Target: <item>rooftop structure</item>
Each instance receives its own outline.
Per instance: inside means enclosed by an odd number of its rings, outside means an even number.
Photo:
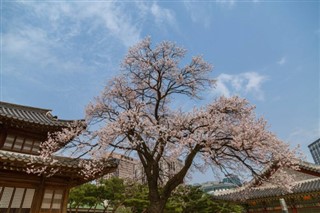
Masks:
[[[61,128],[66,127],[70,124],[76,120],[64,120],[58,119],[58,117],[51,114],[52,110],[32,107],[3,102],[0,102],[0,117],[1,123],[6,123],[9,127],[23,126],[24,128],[31,129],[37,128],[37,133],[40,129],[48,131],[60,130]]]
[[[2,102],[0,102],[0,212],[41,213],[49,212],[54,213],[66,213],[68,194],[70,188],[94,179],[113,171],[117,168],[118,162],[113,159],[105,162],[103,171],[95,176],[88,178],[81,174],[82,166],[89,160],[79,159],[74,159],[66,157],[54,156],[48,159],[44,159],[39,156],[40,147],[41,143],[47,140],[48,133],[59,131],[73,124],[74,120],[61,120],[51,114],[51,110],[37,108]],[[28,173],[28,168],[32,167],[42,169],[41,175]]]
[[[215,181],[212,181],[208,182],[202,183],[200,188],[205,192],[210,194],[214,194],[219,192],[228,190],[233,189],[238,187],[237,185],[230,183],[226,183]]]
[[[221,181],[211,181],[201,184],[201,189],[205,192],[211,194],[215,194],[220,192],[240,187],[241,186],[241,182],[237,175],[228,175]]]

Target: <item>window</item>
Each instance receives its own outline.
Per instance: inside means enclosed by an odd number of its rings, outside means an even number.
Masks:
[[[41,213],[60,213],[61,211],[61,207],[63,199],[63,190],[59,189],[46,189],[44,195],[42,202],[41,209]]]
[[[0,187],[0,213],[13,213],[17,212],[24,213],[29,213],[34,195],[35,191],[35,189],[27,188],[7,187]]]
[[[14,142],[13,150],[18,151],[22,150],[23,142],[24,142],[24,138],[20,137],[16,137],[15,144]]]
[[[33,154],[37,154],[39,150],[40,142],[41,141],[36,141],[32,139],[14,135],[12,134],[8,134],[5,141],[3,148],[5,150],[10,150],[27,153]]]
[[[13,149],[12,148],[12,144],[13,145],[15,140],[15,136],[11,135],[8,135],[6,138],[3,148],[9,150]]]
[[[26,139],[24,144],[23,149],[24,150],[27,152],[31,152],[33,145],[33,140],[27,139]]]

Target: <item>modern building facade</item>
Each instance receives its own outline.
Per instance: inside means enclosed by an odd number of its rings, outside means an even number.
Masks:
[[[104,176],[104,178],[117,177],[124,179],[135,181],[142,183],[146,183],[146,178],[143,171],[143,167],[139,160],[136,159],[122,154],[114,153],[110,154],[109,152],[110,157],[119,160],[119,165],[117,169],[115,171]],[[160,162],[160,167],[161,171],[160,173],[161,177],[160,182],[164,183],[174,174],[181,170],[183,166],[183,164],[181,160],[175,159],[177,160],[165,161],[167,162],[163,161]]]
[[[55,132],[67,127],[73,121],[61,120],[51,114],[50,110],[43,109],[0,102],[0,213],[67,213],[67,203],[69,190],[73,187],[97,178],[116,169],[117,165],[117,161],[112,159],[106,163],[101,174],[87,179],[80,172],[83,167],[80,162],[80,159],[74,159],[66,157],[54,156],[48,159],[44,159],[39,156],[42,142],[46,141],[49,133]],[[42,169],[42,173],[37,174],[29,173],[28,168]],[[88,160],[81,160],[83,162]]]
[[[104,178],[118,177],[119,178],[124,179],[128,179],[136,181],[140,179],[141,179],[141,177],[140,173],[141,167],[139,166],[139,162],[134,158],[120,154],[116,153],[112,153],[110,157],[111,157],[118,160],[119,162],[119,164],[116,170],[115,171],[104,176]]]
[[[308,146],[309,149],[313,158],[315,163],[319,165],[320,165],[320,138],[318,139],[309,145]]]

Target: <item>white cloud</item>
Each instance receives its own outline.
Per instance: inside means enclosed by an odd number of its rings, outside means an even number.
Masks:
[[[27,5],[34,10],[38,17],[45,17],[49,19],[51,25],[55,28],[52,30],[58,30],[62,28],[62,21],[67,19],[68,21],[72,23],[72,27],[86,27],[81,25],[89,21],[92,23],[88,27],[91,31],[95,29],[107,30],[109,34],[113,36],[113,38],[119,39],[125,46],[129,46],[140,40],[140,29],[135,23],[133,19],[127,11],[126,5],[117,4],[116,2],[95,2],[91,3],[81,2],[52,2],[46,3],[44,2],[35,4],[27,2]],[[76,30],[70,34],[74,36],[81,32]]]
[[[160,25],[167,23],[171,25],[175,25],[175,17],[172,11],[168,9],[160,7],[156,2],[153,2],[152,6],[151,6],[150,10],[152,14],[155,18],[156,23]]]
[[[219,94],[217,95],[222,95],[228,97],[232,96],[231,95],[231,93],[227,86],[224,82],[226,80],[225,78],[225,74],[221,74],[218,78],[216,83],[216,87],[214,88],[214,92],[217,93]],[[228,77],[227,75],[226,77]]]
[[[248,72],[243,74],[244,77],[247,81],[246,87],[245,88],[246,92],[259,91],[260,91],[261,84],[262,84],[265,79],[266,81],[266,77],[258,74],[259,73],[253,72]]]
[[[118,38],[124,45],[128,47],[132,45],[141,39],[140,34],[141,29],[137,26],[129,12],[126,12],[125,8],[112,2],[104,3],[96,3],[81,5],[80,3],[80,7],[84,7],[76,10],[73,12],[79,14],[79,18],[83,20],[88,19],[93,20],[101,24],[96,24],[96,28],[100,28],[102,24],[114,38]]]
[[[211,24],[212,12],[212,4],[208,4],[203,2],[199,3],[195,2],[186,2],[185,0],[184,5],[185,7],[188,12],[193,23],[200,24],[207,28],[209,28]]]
[[[262,83],[267,79],[267,77],[255,72],[246,72],[239,74],[235,75],[225,74],[223,73],[218,76],[216,86],[213,91],[216,95],[222,95],[228,97],[232,96],[233,95],[253,95],[256,99],[260,100],[264,100],[264,94],[261,88],[262,87]]]
[[[61,37],[68,37],[66,39],[70,37],[74,37],[83,33],[81,29],[87,28],[89,33],[96,30],[105,31],[105,35],[121,41],[124,46],[128,47],[134,44],[141,39],[141,35],[142,25],[151,20],[150,19],[150,14],[153,18],[151,22],[162,28],[168,25],[175,26],[176,22],[174,12],[171,10],[163,7],[155,2],[151,3],[145,2],[135,2],[125,3],[109,1],[95,2],[90,3],[86,2],[62,2],[36,2],[22,2],[22,6],[31,10],[38,18],[48,22],[47,24],[50,25],[50,32],[58,32],[63,30]],[[84,24],[90,22],[90,24]]]
[[[25,1],[23,2],[6,2],[7,12],[2,15],[4,25],[2,29],[3,73],[7,78],[14,78],[28,84],[48,82],[38,88],[46,86],[54,88],[57,83],[54,79],[60,78],[67,79],[76,78],[101,80],[96,78],[96,73],[101,73],[102,76],[113,76],[118,69],[118,64],[127,48],[141,39],[141,30],[146,23],[165,29],[168,23],[171,25],[175,23],[175,17],[173,12],[156,3],[140,2],[113,2],[109,1],[91,2],[64,1],[46,2],[39,2]]]
[[[29,26],[23,26],[23,28],[16,29],[12,29],[12,31],[3,34],[2,38],[3,44],[3,48],[2,50],[5,54],[4,59],[6,62],[4,67],[10,71],[10,66],[17,66],[17,64],[21,64],[24,67],[33,66],[32,70],[27,70],[31,73],[37,71],[37,70],[41,72],[45,70],[49,71],[52,67],[58,68],[53,71],[55,72],[68,73],[76,71],[78,72],[88,68],[81,63],[81,59],[77,55],[68,58],[64,58],[64,57],[55,53],[55,51],[63,51],[65,47],[64,48],[62,43],[54,39],[50,39],[50,35],[44,30],[40,28]],[[18,63],[14,63],[17,59],[19,58]],[[10,61],[14,62],[11,65]],[[4,70],[6,73],[6,69]],[[19,71],[15,69],[17,72]]]
[[[116,56],[115,52],[126,49],[141,39],[141,32],[142,26],[150,16],[154,17],[152,22],[162,26],[165,23],[175,24],[175,18],[172,11],[162,7],[156,3],[132,2],[133,3],[105,2],[95,2],[91,3],[83,2],[24,2],[17,2],[9,5],[17,10],[23,8],[24,15],[16,14],[7,15],[5,22],[7,24],[2,33],[3,45],[3,51],[6,56],[6,62],[13,61],[19,58],[19,62],[28,65],[48,70],[48,66],[55,66],[57,71],[63,71],[61,72],[76,70],[86,70],[93,65],[102,66]],[[15,66],[15,63],[7,63],[8,66]]]
[[[282,57],[278,62],[277,60],[277,64],[282,65],[283,65],[287,62],[286,57]]]
[[[106,2],[101,2],[94,2],[90,3],[84,2],[45,2],[39,3],[25,2],[24,5],[30,8],[40,18],[42,17],[49,20],[53,31],[57,30],[58,31],[62,29],[63,20],[67,20],[72,23],[72,27],[69,26],[68,33],[69,36],[75,36],[83,33],[78,29],[81,28],[88,27],[88,32],[92,32],[98,29],[107,31],[105,36],[112,36],[112,38],[120,40],[125,47],[129,47],[141,39],[141,35],[142,25],[146,23],[146,21],[150,21],[150,15],[154,18],[151,21],[162,28],[168,24],[174,27],[175,23],[175,17],[172,10],[162,7],[158,3],[138,2],[123,3],[110,1]],[[83,24],[90,21],[90,26],[83,26]]]

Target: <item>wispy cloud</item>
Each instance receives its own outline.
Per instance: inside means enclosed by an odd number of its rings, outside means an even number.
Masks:
[[[47,73],[51,71],[62,74],[67,74],[71,72],[80,72],[85,70],[88,71],[88,66],[83,63],[81,56],[77,54],[72,55],[67,55],[68,51],[68,45],[63,45],[64,43],[50,37],[49,32],[37,27],[25,25],[10,30],[2,35],[3,45],[2,50],[5,55],[3,56],[4,62],[3,66],[5,74],[7,69],[8,71],[10,66],[16,67],[16,72],[25,72],[22,70],[28,69],[28,74],[30,75],[45,71],[46,70]],[[62,52],[58,54],[57,52]]]
[[[289,136],[288,140],[290,141],[294,139],[295,138],[302,141],[300,141],[301,145],[303,143],[309,144],[312,143],[312,142],[320,137],[320,131],[319,127],[316,127],[312,129],[297,128],[292,131]],[[304,141],[307,140],[309,141]]]
[[[287,61],[286,57],[283,56],[280,60],[277,61],[277,64],[282,65],[284,65]]]
[[[212,19],[212,4],[201,2],[201,5],[200,3],[192,2],[186,2],[185,0],[184,5],[185,9],[187,10],[193,23],[200,24],[207,28],[210,27]]]
[[[140,33],[141,29],[134,21],[133,17],[125,10],[125,6],[115,4],[111,2],[107,3],[102,3],[87,4],[84,8],[78,9],[75,11],[83,11],[79,13],[80,19],[87,19],[96,20],[97,24],[96,25],[97,28],[101,27],[101,25],[105,27],[108,31],[114,38],[118,38],[124,45],[128,47],[137,42],[140,38]]]
[[[165,23],[169,24],[170,25],[175,25],[175,17],[173,11],[170,10],[159,6],[156,2],[153,2],[152,6],[151,6],[150,10],[155,19],[155,22],[160,25],[162,25]]]
[[[217,3],[222,5],[225,6],[226,6],[230,8],[234,6],[235,6],[236,1],[234,0],[216,0]]]
[[[3,12],[1,16],[3,25],[1,33],[2,39],[2,76],[3,86],[6,90],[2,89],[4,97],[10,97],[16,84],[22,86],[18,88],[27,88],[31,90],[45,91],[56,94],[56,96],[65,96],[69,94],[72,100],[72,93],[81,91],[81,95],[92,94],[103,86],[105,78],[110,78],[117,73],[119,62],[128,48],[142,38],[142,30],[150,26],[164,29],[174,27],[175,21],[175,15],[173,11],[155,2],[136,2],[106,1],[90,2],[68,1],[42,1],[38,2],[30,1],[7,1],[3,3]],[[71,82],[75,82],[71,88]],[[33,95],[38,91],[32,91]]]
[[[264,100],[264,93],[262,89],[261,88],[264,81],[267,80],[267,77],[256,72],[246,72],[239,74],[235,75],[225,74],[223,73],[218,76],[216,86],[213,91],[216,95],[222,95],[228,97],[232,96],[233,95],[241,95],[239,96],[251,95],[257,99],[260,100]]]
[[[85,71],[104,68],[108,62],[118,61],[121,59],[115,58],[116,52],[123,52],[129,47],[141,39],[141,31],[148,17],[155,17],[152,19],[153,25],[158,25],[164,28],[168,25],[164,23],[174,24],[175,20],[174,13],[170,10],[162,7],[156,3],[132,2],[133,3],[105,2],[95,2],[91,3],[81,2],[25,2],[11,2],[5,3],[6,10],[11,11],[3,15],[5,25],[2,32],[4,59],[6,63],[6,70],[23,70],[28,69],[30,73],[42,70],[65,73]],[[19,63],[24,64],[18,69],[16,68],[17,64],[14,61],[19,57]],[[116,62],[113,66],[119,66]],[[9,66],[15,67],[15,69],[9,68]],[[26,67],[31,66],[32,70]],[[129,8],[135,8],[130,11]]]
[[[140,29],[135,22],[131,14],[127,12],[127,7],[126,5],[114,2],[96,2],[92,3],[80,2],[45,2],[39,3],[27,2],[25,3],[39,18],[42,17],[49,21],[53,31],[63,30],[62,21],[66,21],[70,24],[69,29],[73,29],[68,35],[75,36],[79,33],[84,33],[76,30],[81,24],[81,28],[87,28],[89,32],[98,29],[105,31],[110,35],[120,40],[126,47],[131,45],[140,39]],[[90,22],[90,26],[86,25]]]
[[[243,2],[235,0],[216,0],[216,3],[220,4],[221,6],[225,6],[229,8],[233,8],[237,3],[243,3]],[[251,0],[252,3],[258,3],[261,1],[259,0]],[[244,1],[247,2],[251,2],[249,1]]]

